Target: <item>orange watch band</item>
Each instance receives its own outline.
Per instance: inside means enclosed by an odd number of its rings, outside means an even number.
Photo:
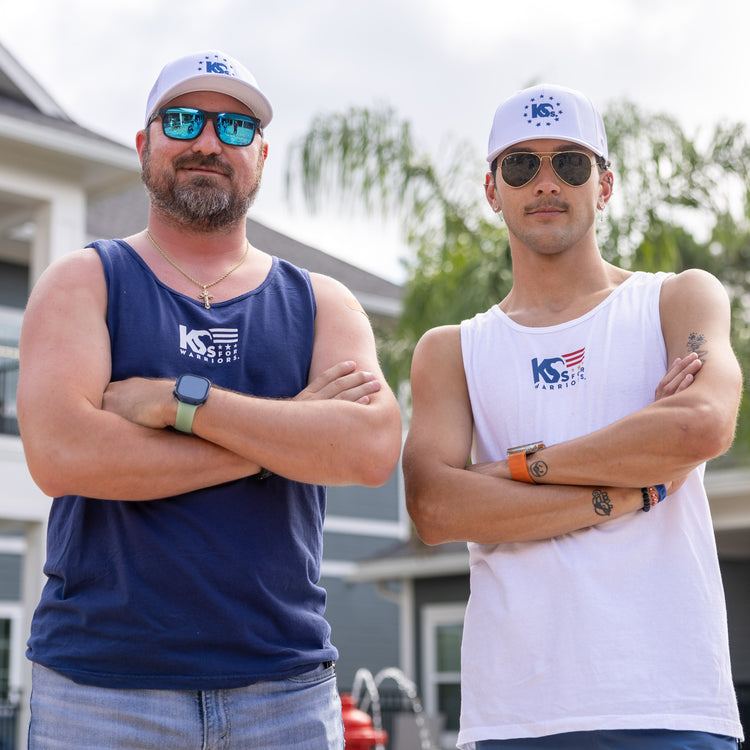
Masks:
[[[533,484],[537,483],[528,470],[527,460],[527,456],[545,447],[544,443],[540,441],[514,447],[507,450],[510,473],[513,480]]]
[[[508,459],[512,480],[535,484],[537,484],[531,476],[528,470],[527,459],[527,454],[523,450],[509,454]]]

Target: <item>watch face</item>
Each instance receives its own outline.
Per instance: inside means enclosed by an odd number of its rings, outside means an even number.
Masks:
[[[190,404],[200,404],[204,403],[208,395],[211,384],[209,380],[203,377],[186,374],[181,376],[178,380],[175,389],[175,394],[180,401]]]
[[[507,454],[510,455],[514,453],[523,453],[527,455],[532,454],[537,451],[545,447],[544,443],[538,440],[537,442],[525,444],[507,449]]]

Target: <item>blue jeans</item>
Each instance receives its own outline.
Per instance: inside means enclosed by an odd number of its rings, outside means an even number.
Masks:
[[[716,750],[737,750],[737,739],[703,732],[662,730],[608,730],[566,733],[535,738],[526,738],[506,740],[488,740],[475,743],[477,750],[636,750]]]
[[[28,750],[252,750],[340,750],[344,747],[341,705],[336,685],[334,665],[324,665],[296,677],[259,683],[243,688],[204,691],[140,690],[109,689],[80,685],[47,668],[34,663]]]

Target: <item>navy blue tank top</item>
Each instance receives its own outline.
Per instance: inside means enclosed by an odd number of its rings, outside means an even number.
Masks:
[[[117,688],[206,689],[230,688],[301,673],[321,662],[337,658],[324,617],[325,592],[319,585],[326,488],[273,477],[261,481],[249,478],[169,498],[143,502],[124,502],[69,496],[54,499],[50,515],[45,573],[49,577],[33,620],[28,657],[83,684]],[[110,332],[114,381],[134,376],[175,378],[184,372],[207,376],[215,385],[262,397],[289,398],[307,385],[313,345],[315,300],[308,272],[276,258],[266,279],[257,289],[206,310],[202,302],[166,287],[127,243],[115,240],[92,243],[103,262],[108,292],[107,322]]]

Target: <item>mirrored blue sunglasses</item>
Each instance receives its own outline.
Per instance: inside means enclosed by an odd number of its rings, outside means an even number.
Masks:
[[[260,120],[252,116],[227,112],[210,112],[194,108],[176,107],[164,107],[156,111],[149,120],[149,126],[157,117],[161,118],[164,135],[170,138],[180,140],[191,140],[197,138],[203,130],[207,120],[212,120],[217,137],[225,144],[236,146],[249,146],[252,142],[257,131],[262,134]]]

